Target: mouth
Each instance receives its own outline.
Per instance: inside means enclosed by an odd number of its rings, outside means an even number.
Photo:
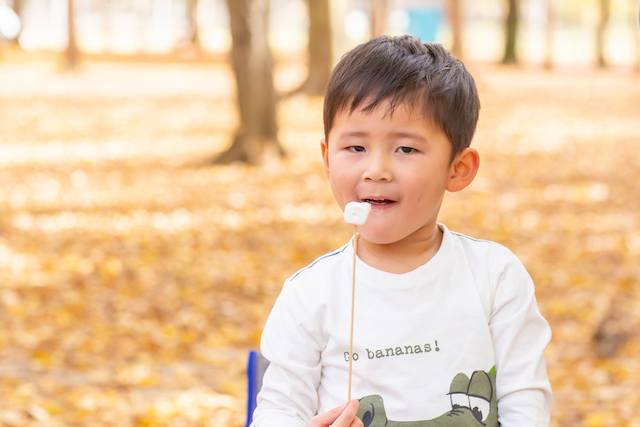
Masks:
[[[372,204],[372,208],[389,206],[395,203],[397,201],[384,198],[366,198],[361,201],[366,202]]]

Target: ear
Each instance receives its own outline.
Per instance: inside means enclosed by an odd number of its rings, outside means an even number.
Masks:
[[[451,192],[455,192],[460,191],[468,186],[472,182],[476,175],[479,168],[479,164],[480,160],[478,151],[474,148],[468,147],[457,155],[451,165],[451,174],[446,189]]]
[[[326,174],[328,178],[329,176],[329,170],[328,149],[328,145],[325,139],[323,137],[321,140],[321,150]]]

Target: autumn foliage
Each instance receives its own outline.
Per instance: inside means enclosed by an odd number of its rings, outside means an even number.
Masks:
[[[332,198],[321,163],[319,141],[322,136],[322,99],[299,96],[282,101],[279,109],[280,139],[290,157],[257,167],[238,165],[212,166],[207,162],[230,143],[237,121],[230,67],[222,63],[162,64],[87,62],[75,76],[61,75],[47,61],[0,62],[0,362],[0,426],[241,426],[244,422],[246,350],[258,345],[261,329],[284,279],[318,256],[346,242],[351,234]],[[480,174],[468,190],[447,196],[440,219],[452,230],[505,244],[521,258],[536,282],[538,303],[554,334],[546,355],[554,395],[552,426],[639,426],[640,384],[640,263],[640,155],[640,80],[622,73],[557,73],[472,66],[483,104],[475,145],[481,152]],[[275,76],[281,92],[300,84],[304,76],[282,65]]]

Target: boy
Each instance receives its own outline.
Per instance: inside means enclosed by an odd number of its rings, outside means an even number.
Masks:
[[[321,257],[287,280],[266,324],[261,345],[263,355],[270,361],[254,416],[253,427],[318,426],[350,427],[391,426],[410,420],[410,426],[499,426],[507,427],[548,426],[551,395],[543,354],[551,336],[549,326],[538,311],[531,279],[518,259],[503,246],[453,233],[436,221],[445,191],[458,192],[471,183],[479,167],[479,152],[469,146],[476,127],[480,105],[474,81],[463,65],[439,45],[424,43],[407,36],[393,37],[377,37],[347,53],[333,71],[326,91],[324,111],[325,137],[321,143],[324,166],[334,195],[342,210],[349,201],[368,202],[373,206],[367,222],[358,228],[352,394],[358,399],[343,404],[347,393],[353,247],[351,243]]]

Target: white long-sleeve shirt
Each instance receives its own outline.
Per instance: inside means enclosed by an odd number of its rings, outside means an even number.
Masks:
[[[352,397],[381,396],[388,420],[397,421],[432,420],[457,409],[459,414],[473,408],[478,397],[488,400],[491,410],[487,426],[495,423],[495,407],[497,402],[497,419],[502,427],[548,426],[551,395],[543,354],[551,336],[550,327],[538,311],[532,280],[519,260],[506,248],[496,243],[474,239],[448,230],[440,224],[443,234],[442,244],[435,256],[425,264],[408,273],[394,274],[378,270],[357,259]],[[348,244],[319,258],[286,281],[269,317],[262,336],[261,351],[271,363],[265,374],[252,427],[307,426],[312,416],[340,405],[347,399],[353,245]],[[495,383],[479,388],[473,379],[475,371],[483,371]],[[488,406],[477,405],[474,419],[487,422]]]

